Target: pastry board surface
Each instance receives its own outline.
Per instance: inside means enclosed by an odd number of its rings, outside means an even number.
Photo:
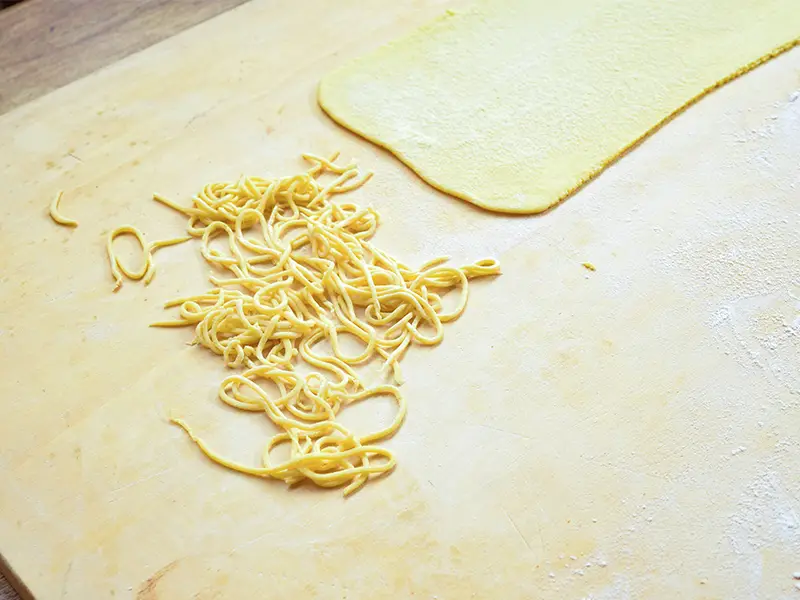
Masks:
[[[315,85],[327,71],[443,13],[454,2],[251,2],[0,117],[0,174],[5,192],[0,223],[0,398],[0,553],[36,598],[238,599],[243,598],[795,598],[799,593],[791,574],[800,570],[800,121],[800,51],[793,50],[705,98],[556,209],[535,218],[494,215],[432,190],[390,155],[331,123],[315,104]],[[185,221],[150,199],[154,191],[183,202],[208,182],[252,174],[288,175],[304,168],[299,153],[338,151],[377,173],[352,199],[380,210],[379,245],[414,266],[443,253],[462,265],[491,255],[501,260],[503,275],[472,284],[467,309],[437,348],[413,348],[403,362],[409,411],[405,425],[388,444],[399,458],[396,471],[345,500],[339,492],[248,478],[212,465],[165,417],[170,410],[182,415],[219,448],[252,463],[270,430],[262,419],[223,408],[214,395],[224,371],[216,358],[190,345],[191,331],[150,329],[168,298],[207,289],[206,270],[192,244],[165,249],[156,255],[157,276],[148,288],[129,281],[114,295],[101,234],[121,224],[136,224],[153,240],[181,234]],[[62,211],[81,222],[76,230],[56,226],[47,216],[48,200],[63,188]],[[374,425],[391,417],[388,405],[352,417]]]

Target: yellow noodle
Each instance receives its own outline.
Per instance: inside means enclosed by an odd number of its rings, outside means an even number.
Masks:
[[[187,236],[157,241],[147,244],[143,233],[137,228],[133,226],[122,226],[115,229],[108,234],[106,247],[111,269],[115,282],[114,292],[118,291],[122,284],[123,275],[132,280],[142,280],[148,286],[155,274],[153,255],[155,251],[161,248],[185,242],[193,238]],[[144,259],[142,270],[130,271],[122,264],[113,247],[114,240],[118,237],[126,234],[134,237],[142,248]]]
[[[321,487],[344,486],[346,496],[363,486],[369,479],[390,472],[396,463],[393,453],[374,444],[395,434],[406,416],[406,403],[397,385],[385,384],[369,387],[355,369],[377,358],[390,370],[396,383],[401,383],[399,361],[412,345],[437,345],[443,337],[443,324],[460,316],[468,301],[468,279],[499,274],[499,265],[491,258],[460,268],[445,265],[447,257],[434,258],[415,271],[371,244],[380,220],[376,210],[333,200],[337,196],[362,187],[373,173],[360,173],[355,164],[335,165],[337,154],[330,158],[305,154],[312,166],[306,173],[275,179],[242,176],[235,182],[208,184],[186,208],[155,194],[154,199],[188,217],[187,233],[201,242],[200,253],[216,273],[208,277],[215,287],[202,294],[175,299],[164,306],[178,309],[178,318],[151,324],[157,327],[194,327],[195,343],[220,356],[225,364],[237,372],[220,383],[219,400],[239,410],[261,413],[281,430],[266,443],[261,466],[247,466],[220,456],[181,419],[170,419],[185,430],[207,457],[222,465],[246,474],[283,480],[291,486],[306,479]],[[109,237],[109,255],[115,277],[152,278],[152,254],[157,248],[186,241],[188,237],[147,244],[135,228],[123,227]],[[398,409],[391,424],[367,435],[358,436],[338,422],[338,414],[350,404],[388,395],[395,400]],[[135,235],[143,247],[144,270],[129,273],[113,255],[113,238],[124,233]],[[287,445],[290,457],[275,465],[269,454],[280,445]],[[455,308],[444,312],[441,298],[451,290],[459,295]],[[361,349],[353,354],[342,347],[343,334],[357,340]],[[301,360],[310,372],[302,376],[295,368]],[[330,345],[330,352],[320,352],[315,346],[324,342]],[[327,174],[334,177],[324,184],[318,180]],[[214,239],[226,250],[210,247]]]
[[[153,194],[153,199],[176,211],[181,212],[188,216],[192,216],[197,213],[192,209],[182,207],[161,195],[156,193]]]
[[[78,223],[76,220],[66,217],[59,212],[59,204],[63,195],[63,191],[59,191],[49,205],[49,214],[53,221],[61,225],[72,227],[77,227]]]
[[[125,225],[115,229],[108,234],[106,248],[110,264],[112,275],[115,281],[114,292],[118,291],[122,284],[123,279],[123,275],[133,280],[139,280],[144,278],[150,268],[151,261],[143,234],[137,227]],[[137,271],[130,271],[121,263],[114,250],[113,243],[116,238],[126,234],[131,235],[135,238],[141,247],[144,257],[144,261],[141,269]]]
[[[159,249],[165,247],[183,243],[192,239],[189,235],[183,237],[173,238],[165,240],[156,241],[149,244],[146,250],[149,258],[149,268],[143,280],[145,285],[149,285],[155,274],[155,268],[153,258],[154,252]]]

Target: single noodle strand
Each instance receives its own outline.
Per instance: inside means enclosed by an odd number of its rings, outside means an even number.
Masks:
[[[52,200],[49,206],[49,215],[53,221],[60,225],[72,227],[77,227],[79,223],[75,220],[64,216],[59,210],[59,205],[63,195],[63,191],[59,191]]]
[[[178,244],[191,240],[192,236],[186,236],[146,243],[144,234],[135,226],[125,225],[116,228],[108,234],[106,247],[112,275],[115,281],[114,292],[118,291],[122,284],[123,275],[132,280],[143,280],[145,285],[149,285],[155,274],[155,267],[153,257],[154,252],[161,248]],[[141,247],[143,256],[143,265],[141,269],[136,271],[131,271],[124,266],[114,250],[114,240],[121,235],[130,235],[134,237]]]

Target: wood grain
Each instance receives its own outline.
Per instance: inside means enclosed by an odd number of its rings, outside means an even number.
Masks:
[[[33,596],[25,585],[15,574],[8,563],[0,555],[0,600],[32,600]]]
[[[10,585],[4,578],[0,577],[0,600],[17,600],[18,596]]]
[[[238,5],[247,0],[142,0],[135,2],[123,0],[27,0],[0,12],[0,81],[0,114],[36,98]]]

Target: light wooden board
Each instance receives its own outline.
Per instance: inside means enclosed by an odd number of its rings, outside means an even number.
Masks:
[[[0,390],[0,552],[38,598],[467,598],[795,598],[794,571],[800,571],[800,260],[800,51],[791,52],[703,100],[556,210],[539,217],[517,218],[485,213],[429,189],[393,158],[331,124],[314,105],[315,83],[330,69],[444,11],[445,2],[319,2],[252,2],[0,118],[0,171],[5,192],[0,225]],[[401,462],[395,473],[345,501],[340,494],[249,479],[213,466],[163,416],[170,408],[184,415],[219,447],[251,461],[268,429],[259,419],[223,409],[213,397],[222,371],[211,356],[185,345],[190,332],[147,329],[162,314],[160,303],[178,294],[205,289],[205,271],[189,246],[163,250],[151,287],[129,283],[112,295],[101,233],[121,223],[136,223],[155,239],[177,233],[184,221],[149,199],[153,191],[185,199],[208,181],[251,173],[287,174],[299,168],[299,152],[337,149],[378,173],[353,199],[382,211],[381,246],[413,263],[443,252],[460,262],[496,255],[505,267],[501,278],[474,284],[466,316],[448,327],[441,347],[411,352],[404,363],[410,411],[406,424],[391,443]],[[66,189],[62,210],[82,223],[76,231],[55,227],[46,216],[46,204],[57,189]]]

